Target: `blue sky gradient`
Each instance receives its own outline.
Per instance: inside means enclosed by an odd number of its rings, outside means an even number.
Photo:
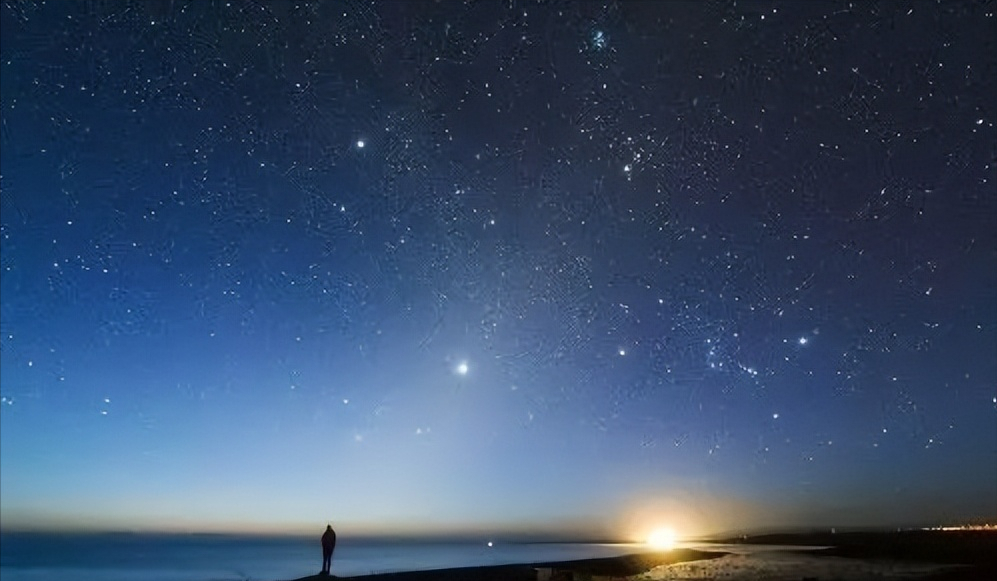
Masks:
[[[838,3],[658,4],[195,4],[75,5],[5,4],[0,35],[2,250],[0,365],[0,527],[307,532],[330,520],[346,533],[526,532],[634,539],[667,524],[686,536],[777,527],[922,525],[997,519],[997,255],[994,128],[994,13],[988,4],[846,6]]]

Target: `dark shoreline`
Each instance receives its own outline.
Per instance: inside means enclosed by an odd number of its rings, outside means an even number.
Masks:
[[[823,532],[758,535],[720,541],[728,544],[759,545],[798,545],[825,546],[829,548],[809,551],[813,556],[839,557],[860,560],[870,560],[932,563],[953,566],[946,570],[924,576],[921,581],[963,581],[997,579],[997,531],[967,531],[907,530],[887,532],[847,532],[837,533]]]
[[[728,539],[714,542],[736,545],[748,545],[821,546],[829,548],[804,550],[807,554],[819,557],[840,557],[862,561],[922,562],[951,566],[918,578],[922,581],[967,581],[981,579],[997,579],[997,533],[973,531],[946,532],[936,531],[901,531],[897,532],[864,532],[773,534]],[[570,579],[591,579],[595,577],[628,577],[645,572],[657,566],[722,557],[729,553],[680,549],[672,551],[641,553],[613,557],[559,562],[487,566],[387,573],[343,577],[316,575],[304,576],[293,581],[328,581],[334,579],[352,579],[360,581],[538,581],[537,569],[546,568],[561,572],[549,581],[566,581]]]
[[[371,581],[536,581],[538,568],[548,568],[572,573],[576,576],[589,577],[595,576],[618,577],[632,576],[649,570],[657,566],[695,560],[718,558],[726,554],[721,552],[707,552],[688,549],[679,549],[671,551],[641,553],[612,557],[558,562],[487,566],[386,573],[345,577],[321,575],[312,575],[299,578],[292,581],[326,581],[334,579],[351,579]]]
[[[726,544],[743,545],[796,545],[825,546],[829,548],[811,552],[812,554],[853,558],[917,561],[951,564],[983,565],[997,568],[997,531],[950,531],[910,530],[890,532],[847,532],[835,533],[825,532],[757,535],[719,541]]]

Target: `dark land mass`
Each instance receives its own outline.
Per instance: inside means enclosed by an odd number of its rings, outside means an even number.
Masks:
[[[542,567],[563,570],[567,570],[583,575],[620,577],[634,575],[645,572],[655,567],[688,561],[717,558],[727,554],[722,552],[707,552],[689,549],[676,549],[668,551],[643,553],[616,557],[582,560],[576,561],[535,564],[531,567]]]
[[[294,581],[328,581],[334,579],[354,579],[368,581],[537,581],[537,568],[551,568],[568,575],[555,576],[552,580],[590,577],[595,576],[623,577],[639,574],[658,566],[694,560],[716,558],[726,554],[718,552],[706,552],[687,549],[645,553],[606,558],[562,562],[536,563],[525,565],[504,565],[390,573],[352,577],[338,577],[326,575],[314,575],[300,578]]]
[[[734,544],[805,546],[825,546],[830,548],[807,551],[811,556],[830,556],[867,560],[889,560],[930,563],[954,566],[920,577],[921,581],[954,581],[997,580],[997,533],[990,531],[916,531],[893,532],[846,532],[833,534],[829,532],[770,534],[734,538],[715,542]],[[637,554],[608,558],[561,562],[459,568],[438,570],[390,573],[343,578],[320,575],[303,577],[295,581],[328,581],[336,579],[351,579],[367,581],[537,581],[537,568],[550,568],[559,572],[549,581],[564,581],[590,578],[594,576],[625,577],[640,574],[657,566],[695,560],[721,557],[727,553],[683,549],[664,552]]]
[[[911,530],[891,532],[848,532],[838,533],[822,532],[787,534],[770,534],[742,537],[720,541],[732,544],[797,545],[827,546],[831,548],[813,551],[812,555],[865,559],[885,559],[959,565],[966,566],[927,577],[932,580],[959,581],[974,579],[997,579],[997,531],[939,531]]]
[[[832,548],[812,553],[854,558],[878,558],[954,564],[988,564],[997,567],[997,532],[983,531],[927,531],[917,530],[893,532],[855,532],[833,533],[826,532],[793,534],[770,534],[725,540],[720,542],[736,544],[793,545],[828,546]]]

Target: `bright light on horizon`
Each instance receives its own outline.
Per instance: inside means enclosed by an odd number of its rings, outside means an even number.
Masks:
[[[677,537],[674,529],[665,527],[656,529],[649,534],[646,540],[646,544],[650,547],[659,550],[672,550],[676,545]]]

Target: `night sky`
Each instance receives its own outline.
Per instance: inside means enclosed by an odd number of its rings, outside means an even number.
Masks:
[[[335,522],[341,534],[466,531],[547,531],[635,538],[664,523],[687,535],[776,527],[946,524],[997,519],[997,6],[993,2],[827,3],[288,3],[166,2],[4,3],[0,38],[2,240],[0,526],[15,528],[313,531]]]

